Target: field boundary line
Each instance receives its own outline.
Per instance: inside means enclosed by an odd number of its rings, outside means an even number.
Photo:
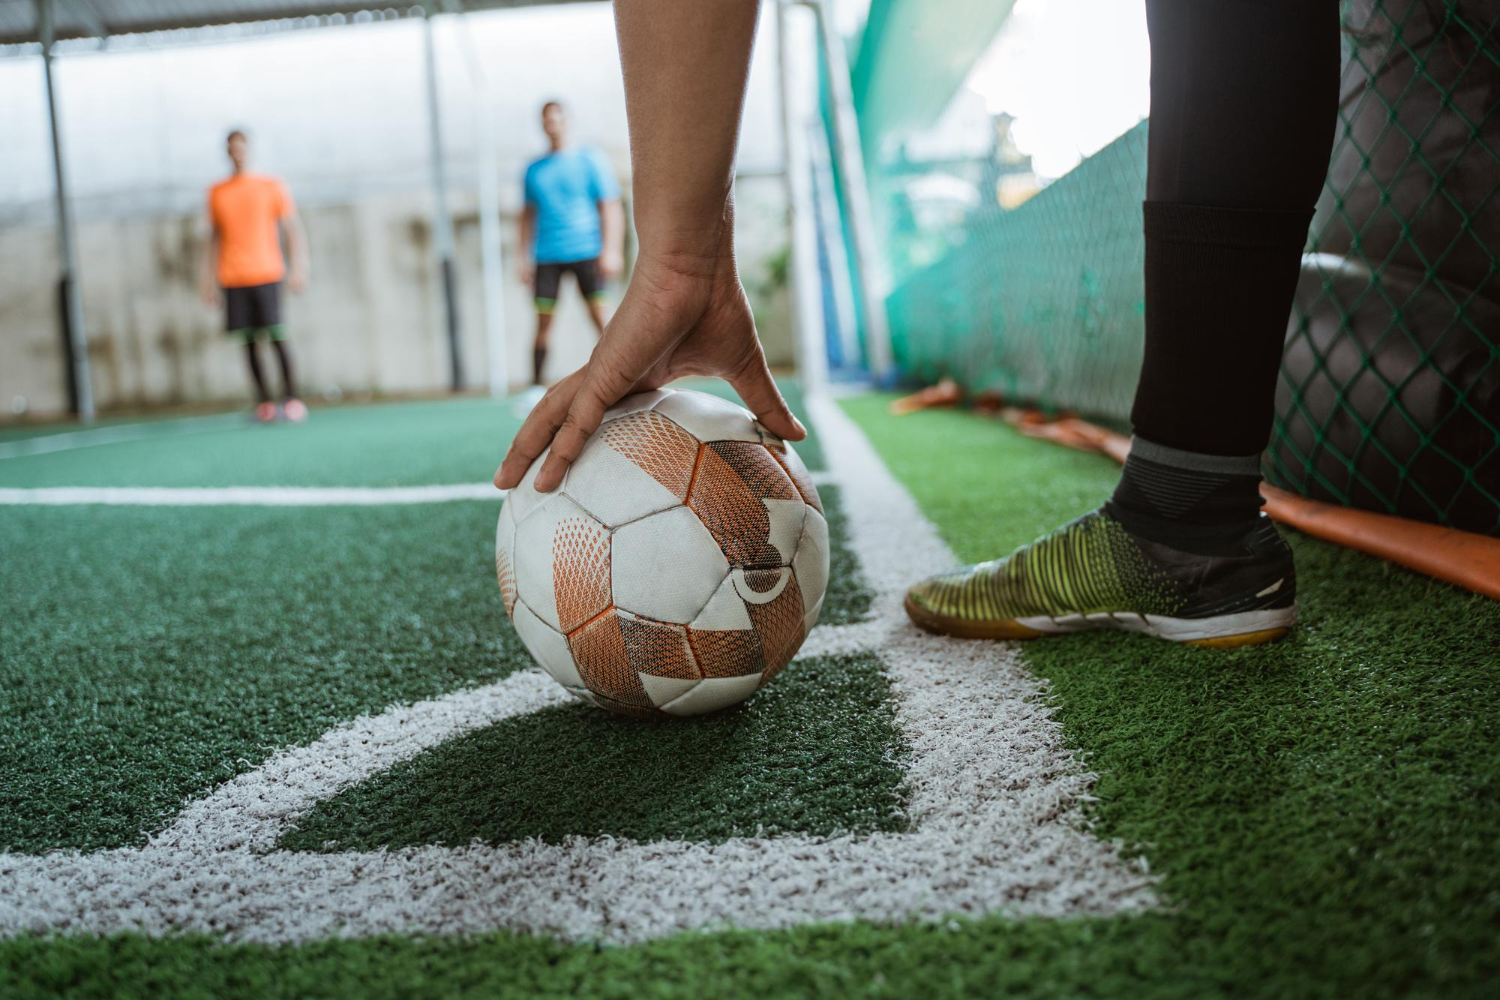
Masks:
[[[502,499],[506,492],[487,482],[384,487],[264,486],[188,487],[119,487],[97,486],[0,488],[0,505],[21,506],[257,506],[280,507],[397,505]],[[813,481],[820,486],[833,483],[829,472],[812,473]]]
[[[229,413],[210,416],[176,418],[159,421],[147,421],[47,434],[0,443],[0,460],[19,458],[68,450],[163,437],[175,437],[245,426],[249,419],[242,413]]]
[[[908,832],[821,836],[741,836],[718,842],[633,841],[607,836],[327,853],[279,850],[276,846],[316,804],[465,731],[566,701],[565,692],[535,669],[494,683],[341,723],[307,746],[286,748],[190,804],[144,847],[0,856],[0,933],[207,933],[235,940],[295,944],[340,935],[477,933],[502,929],[574,940],[627,943],[688,931],[731,927],[768,930],[824,921],[937,919],[1002,911],[1013,917],[1110,916],[1155,906],[1154,880],[1141,863],[1091,833],[1081,811],[1096,778],[1067,747],[1038,681],[1023,668],[1015,645],[928,636],[912,627],[901,612],[902,592],[914,577],[950,567],[955,558],[855,424],[828,399],[809,400],[812,415],[829,445],[855,552],[876,598],[868,621],[815,629],[799,656],[874,653],[890,680],[894,718],[903,736]]]
[[[135,506],[258,506],[281,507],[391,505],[483,500],[500,500],[505,494],[491,483],[470,483],[383,487],[232,486],[224,487],[66,487],[0,488],[0,505],[72,506],[77,505]]]

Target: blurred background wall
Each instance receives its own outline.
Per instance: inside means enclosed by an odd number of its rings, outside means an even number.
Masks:
[[[151,36],[116,39],[106,48],[67,42],[55,64],[79,237],[80,271],[97,400],[101,410],[246,400],[248,387],[241,353],[222,331],[222,316],[197,297],[197,268],[207,230],[203,209],[206,188],[228,172],[222,141],[231,127],[250,132],[255,169],[283,177],[299,204],[311,247],[312,281],[306,293],[286,300],[302,385],[310,396],[446,390],[449,370],[442,300],[432,241],[432,201],[419,18],[314,30],[214,29],[153,44]],[[516,230],[524,166],[546,150],[537,115],[541,102],[557,98],[569,107],[575,140],[601,148],[620,174],[629,211],[629,159],[621,80],[610,6],[591,3],[435,19],[445,163],[450,175],[467,384],[482,388],[487,368],[479,242],[476,112],[485,99],[471,72],[471,54],[484,73],[497,144],[505,264],[504,295],[509,371],[515,383],[530,375],[531,292],[518,280]],[[55,291],[56,226],[40,56],[12,49],[0,63],[0,420],[57,415],[68,407]],[[757,46],[738,167],[739,252],[748,288],[773,365],[793,361],[784,265],[787,242],[773,19],[767,17]],[[547,373],[555,379],[583,362],[595,339],[577,294],[564,292]]]

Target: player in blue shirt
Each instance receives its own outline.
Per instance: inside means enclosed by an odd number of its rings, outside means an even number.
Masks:
[[[618,183],[607,160],[598,150],[568,144],[566,112],[561,104],[551,100],[541,108],[542,125],[550,143],[550,152],[528,166],[524,179],[525,205],[521,218],[520,235],[523,280],[533,285],[537,324],[533,355],[534,384],[541,385],[550,329],[563,273],[572,272],[587,302],[590,316],[600,334],[606,324],[604,282],[618,277],[623,267],[623,214]]]

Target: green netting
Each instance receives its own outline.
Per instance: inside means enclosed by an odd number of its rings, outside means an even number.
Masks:
[[[897,285],[888,301],[895,358],[903,371],[926,383],[950,376],[971,392],[997,392],[1006,399],[1123,420],[1127,419],[1139,370],[1144,332],[1142,202],[1145,187],[1146,123],[1142,123],[1019,207],[1006,212],[997,202],[979,206],[964,222],[960,243]],[[910,236],[895,241],[893,253],[921,253],[922,227],[903,227]]]
[[[1500,535],[1500,167],[1500,5],[1490,0],[1354,0],[1344,6],[1345,44],[1340,119],[1329,177],[1315,217],[1289,330],[1265,475],[1276,484],[1316,498]],[[1006,398],[1123,422],[1128,417],[1144,334],[1141,221],[1147,128],[1145,122],[1012,211],[991,198],[937,235],[894,208],[886,211],[896,283],[889,305],[896,358],[905,373],[922,382],[950,375],[971,392],[996,391]],[[889,203],[902,178],[876,164],[871,187]]]
[[[1494,280],[1500,246],[1500,116],[1500,16],[1495,3],[1360,0],[1348,9],[1340,123],[1329,176],[1313,225],[1312,255],[1304,263],[1278,389],[1277,416],[1266,471],[1273,482],[1314,497],[1500,534],[1500,289]]]

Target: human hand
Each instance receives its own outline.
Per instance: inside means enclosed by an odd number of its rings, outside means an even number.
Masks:
[[[215,285],[210,282],[205,281],[200,283],[199,290],[199,295],[200,299],[205,306],[209,308],[217,308],[220,304],[221,300],[220,291]]]
[[[496,474],[494,483],[503,490],[516,487],[538,455],[552,447],[534,483],[539,492],[549,492],[559,486],[565,473],[611,406],[627,395],[657,387],[683,376],[706,375],[724,377],[765,427],[785,440],[801,440],[807,433],[788,408],[767,369],[748,303],[729,252],[705,261],[639,259],[623,299],[586,365],[551,387],[527,417]]]
[[[535,266],[533,262],[527,261],[522,261],[518,268],[518,275],[523,285],[530,287],[534,284],[535,276]]]
[[[288,287],[294,293],[300,294],[306,289],[308,280],[307,273],[304,269],[294,269],[290,274],[288,278]]]

